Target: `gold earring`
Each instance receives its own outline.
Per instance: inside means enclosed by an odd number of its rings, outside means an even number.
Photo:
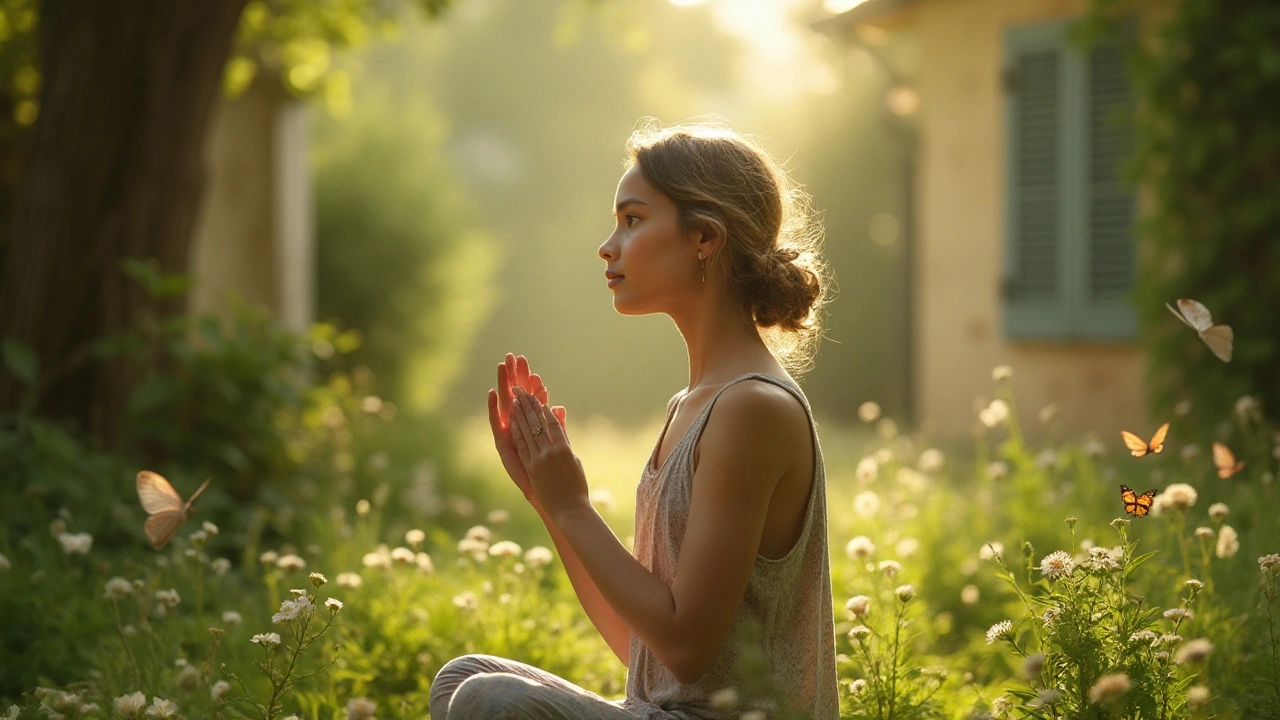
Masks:
[[[701,280],[704,284],[706,281],[705,271],[706,265],[706,258],[703,257],[701,249],[698,251],[698,257],[701,262],[701,271],[702,273]]]

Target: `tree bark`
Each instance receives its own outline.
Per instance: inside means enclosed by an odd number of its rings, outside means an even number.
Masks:
[[[125,2],[46,0],[40,6],[39,54],[43,79],[39,116],[32,130],[25,175],[15,193],[13,233],[0,268],[0,336],[11,336],[35,350],[44,374],[64,364],[92,341],[132,325],[147,310],[161,315],[184,311],[181,301],[158,307],[118,268],[122,258],[156,258],[164,272],[186,272],[190,243],[205,181],[205,138],[239,17],[247,0],[132,0]],[[111,446],[134,380],[125,362],[89,360],[47,386],[35,410],[43,416],[72,421]],[[15,411],[23,401],[25,390],[0,371],[0,411]]]

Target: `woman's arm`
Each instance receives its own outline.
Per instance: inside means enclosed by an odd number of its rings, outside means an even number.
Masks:
[[[707,671],[728,636],[745,591],[756,558],[772,493],[787,467],[794,449],[786,447],[784,427],[799,409],[787,391],[760,383],[740,383],[723,391],[701,436],[701,459],[694,478],[691,508],[675,576],[670,586],[638,562],[618,540],[589,503],[585,477],[555,417],[533,398],[518,391],[512,433],[538,498],[604,599],[633,632],[681,682],[691,683]],[[548,431],[536,437],[530,431],[535,423]]]
[[[625,667],[629,665],[630,639],[631,632],[628,626],[605,598],[552,518],[540,506],[535,505],[559,554],[576,595],[583,609],[606,642]]]

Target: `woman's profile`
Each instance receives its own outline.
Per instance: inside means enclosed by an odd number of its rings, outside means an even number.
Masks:
[[[668,314],[688,346],[689,384],[668,401],[666,422],[637,486],[634,555],[620,542],[588,501],[588,479],[570,444],[563,407],[549,407],[547,389],[522,356],[507,355],[488,398],[491,429],[506,470],[545,523],[583,609],[628,672],[625,700],[609,701],[539,669],[508,659],[476,654],[456,658],[439,670],[431,690],[431,716],[437,720],[500,718],[720,719],[758,710],[768,717],[838,718],[833,609],[829,566],[824,464],[809,402],[790,374],[809,365],[820,333],[818,314],[827,293],[827,268],[820,255],[821,235],[806,196],[756,142],[718,124],[665,126],[647,120],[628,139],[626,166],[614,198],[615,229],[598,249],[619,315]]]

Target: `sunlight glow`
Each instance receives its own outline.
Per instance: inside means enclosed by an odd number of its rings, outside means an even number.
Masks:
[[[823,0],[823,9],[828,12],[835,14],[846,12],[866,2],[868,0]]]
[[[830,94],[839,88],[839,79],[831,68],[814,67],[824,62],[818,52],[819,38],[799,19],[797,10],[807,6],[806,0],[781,0],[766,2],[759,0],[713,0],[713,17],[715,24],[726,33],[741,40],[749,51],[743,58],[739,71],[750,83],[784,103],[803,93]]]
[[[699,5],[705,3],[707,0],[668,0],[671,5],[678,7],[690,7]]]

